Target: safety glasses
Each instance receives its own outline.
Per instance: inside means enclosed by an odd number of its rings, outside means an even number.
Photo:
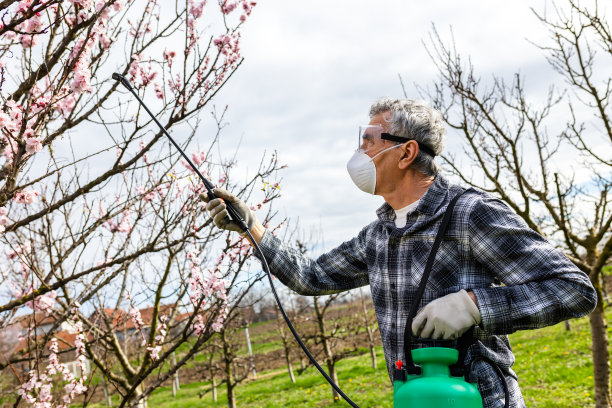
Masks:
[[[359,128],[358,150],[360,150],[364,153],[372,152],[381,149],[384,145],[384,141],[386,140],[398,143],[404,143],[410,140],[414,140],[416,139],[397,136],[386,132],[384,128],[380,125],[361,125]],[[435,156],[435,152],[429,147],[417,141],[420,150],[432,156]]]

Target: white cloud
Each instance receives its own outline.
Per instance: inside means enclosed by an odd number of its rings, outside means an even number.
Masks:
[[[353,236],[376,217],[374,211],[382,202],[381,197],[369,197],[353,185],[345,170],[345,164],[355,148],[357,125],[368,121],[367,113],[371,102],[381,96],[403,96],[397,74],[402,74],[409,97],[418,98],[414,83],[426,87],[436,79],[437,73],[422,43],[427,40],[434,22],[444,39],[450,38],[448,27],[452,25],[458,52],[470,57],[477,69],[486,79],[495,74],[503,76],[510,82],[512,73],[519,69],[528,76],[527,89],[538,96],[545,92],[551,73],[540,51],[525,39],[543,43],[547,34],[528,7],[544,7],[544,3],[466,1],[462,2],[372,1],[327,1],[291,2],[279,0],[264,0],[259,2],[244,29],[242,48],[245,62],[217,98],[218,105],[230,104],[228,119],[230,126],[224,131],[223,146],[229,149],[243,139],[239,156],[241,168],[254,168],[263,151],[277,150],[281,161],[290,165],[283,173],[282,198],[277,204],[283,215],[299,219],[304,228],[322,226],[328,249]],[[460,144],[450,142],[446,146],[461,156]]]

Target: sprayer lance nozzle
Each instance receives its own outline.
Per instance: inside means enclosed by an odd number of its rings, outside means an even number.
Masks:
[[[113,73],[112,76],[113,79],[122,83],[126,88],[131,90],[132,87],[131,86],[128,80],[123,76],[118,73]]]

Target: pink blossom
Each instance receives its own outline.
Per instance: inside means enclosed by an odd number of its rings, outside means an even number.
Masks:
[[[31,33],[39,33],[42,31],[43,27],[43,23],[42,21],[39,13],[37,13],[28,20],[27,21],[27,26],[26,31],[27,31]]]
[[[149,353],[152,360],[157,360],[159,357],[159,353],[161,350],[161,346],[150,347],[150,346],[146,348]]]
[[[170,67],[172,65],[172,61],[176,54],[176,52],[171,50],[172,51],[168,51],[164,50],[163,55],[164,60],[167,61],[168,61]]]
[[[107,49],[110,47],[111,43],[111,39],[104,33],[100,33],[98,37],[100,44],[101,45],[103,49]],[[109,10],[107,9],[106,9],[107,11]]]
[[[132,55],[132,61],[130,64],[129,71],[128,71],[133,80],[136,78],[139,72],[138,67],[138,65],[141,60],[141,56],[139,54],[136,54]]]
[[[205,326],[202,316],[198,314],[196,317],[197,321],[198,322],[193,324],[194,332],[196,336],[199,336],[204,332]]]
[[[39,194],[37,191],[33,190],[26,190],[16,193],[13,199],[16,203],[23,204],[31,204],[35,202],[37,198],[36,198]]]
[[[136,190],[137,194],[142,195],[144,196],[142,197],[144,201],[148,202],[152,201],[155,197],[155,192],[153,191],[148,191],[143,187],[141,186],[136,188]]]
[[[206,161],[206,152],[202,151],[198,153],[192,153],[192,159],[194,163],[195,164],[199,166],[201,164]]]
[[[75,71],[74,78],[70,85],[71,88],[74,93],[79,94],[83,92],[92,92],[92,89],[90,85],[91,76],[91,72],[88,67],[84,64],[78,64],[75,67]]]
[[[55,109],[65,117],[69,115],[72,111],[74,108],[76,104],[76,98],[71,94],[70,94],[58,101],[55,106]]]
[[[26,150],[29,154],[33,154],[41,151],[43,146],[39,139],[35,138],[28,138],[26,141]]]
[[[181,162],[185,168],[191,172],[195,172],[194,168],[189,164],[186,160],[182,159]]]
[[[6,100],[6,105],[9,109],[10,113],[10,116],[15,120],[21,121],[22,116],[23,112],[23,106],[19,104],[13,100],[8,100],[7,102]]]
[[[129,312],[129,314],[131,318],[134,325],[138,328],[142,328],[144,325],[140,312],[138,309],[132,307]]]
[[[158,99],[163,99],[164,95],[163,90],[160,84],[156,82],[154,84],[154,90],[156,95]]]
[[[200,18],[202,15],[203,9],[206,4],[207,0],[203,0],[203,1],[196,5],[196,3],[194,2],[189,2],[191,3],[190,10],[189,10],[193,17],[196,19]]]
[[[40,311],[48,313],[52,310],[55,305],[55,300],[57,295],[55,289],[42,295],[36,297],[31,301],[26,303],[26,307],[27,306],[36,311]]]
[[[38,43],[38,37],[37,35],[29,34],[21,34],[23,35],[19,35],[19,40],[23,48],[30,48],[34,46]]]
[[[123,233],[127,233],[131,232],[132,228],[131,222],[130,218],[131,212],[130,210],[124,210],[122,213],[122,217],[118,224],[113,218],[108,220],[102,225],[106,228],[113,233],[119,232]]]
[[[0,112],[0,128],[2,128],[12,125],[12,121],[10,117],[5,113],[4,112]]]
[[[223,14],[229,14],[236,8],[238,4],[237,2],[232,2],[231,4],[228,0],[224,0],[222,4],[221,5],[221,10]]]
[[[218,182],[219,184],[223,184],[226,183],[227,179],[227,176],[224,172],[219,179]]]

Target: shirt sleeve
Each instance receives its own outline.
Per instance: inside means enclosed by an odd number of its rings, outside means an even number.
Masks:
[[[348,290],[369,284],[369,280],[365,258],[365,242],[366,226],[358,236],[349,241],[343,243],[338,247],[314,260],[303,255],[298,251],[283,243],[267,230],[259,244],[270,268],[271,273],[289,288],[302,295],[324,295]],[[260,254],[255,255],[261,260]]]
[[[533,230],[501,200],[488,197],[483,197],[476,200],[469,217],[470,254],[491,274],[504,285],[496,287],[471,289],[477,299],[481,315],[481,327],[489,333],[499,335],[512,333],[517,330],[532,329],[554,324],[567,319],[581,317],[591,312],[597,304],[596,293],[587,275],[576,267],[562,252]]]

